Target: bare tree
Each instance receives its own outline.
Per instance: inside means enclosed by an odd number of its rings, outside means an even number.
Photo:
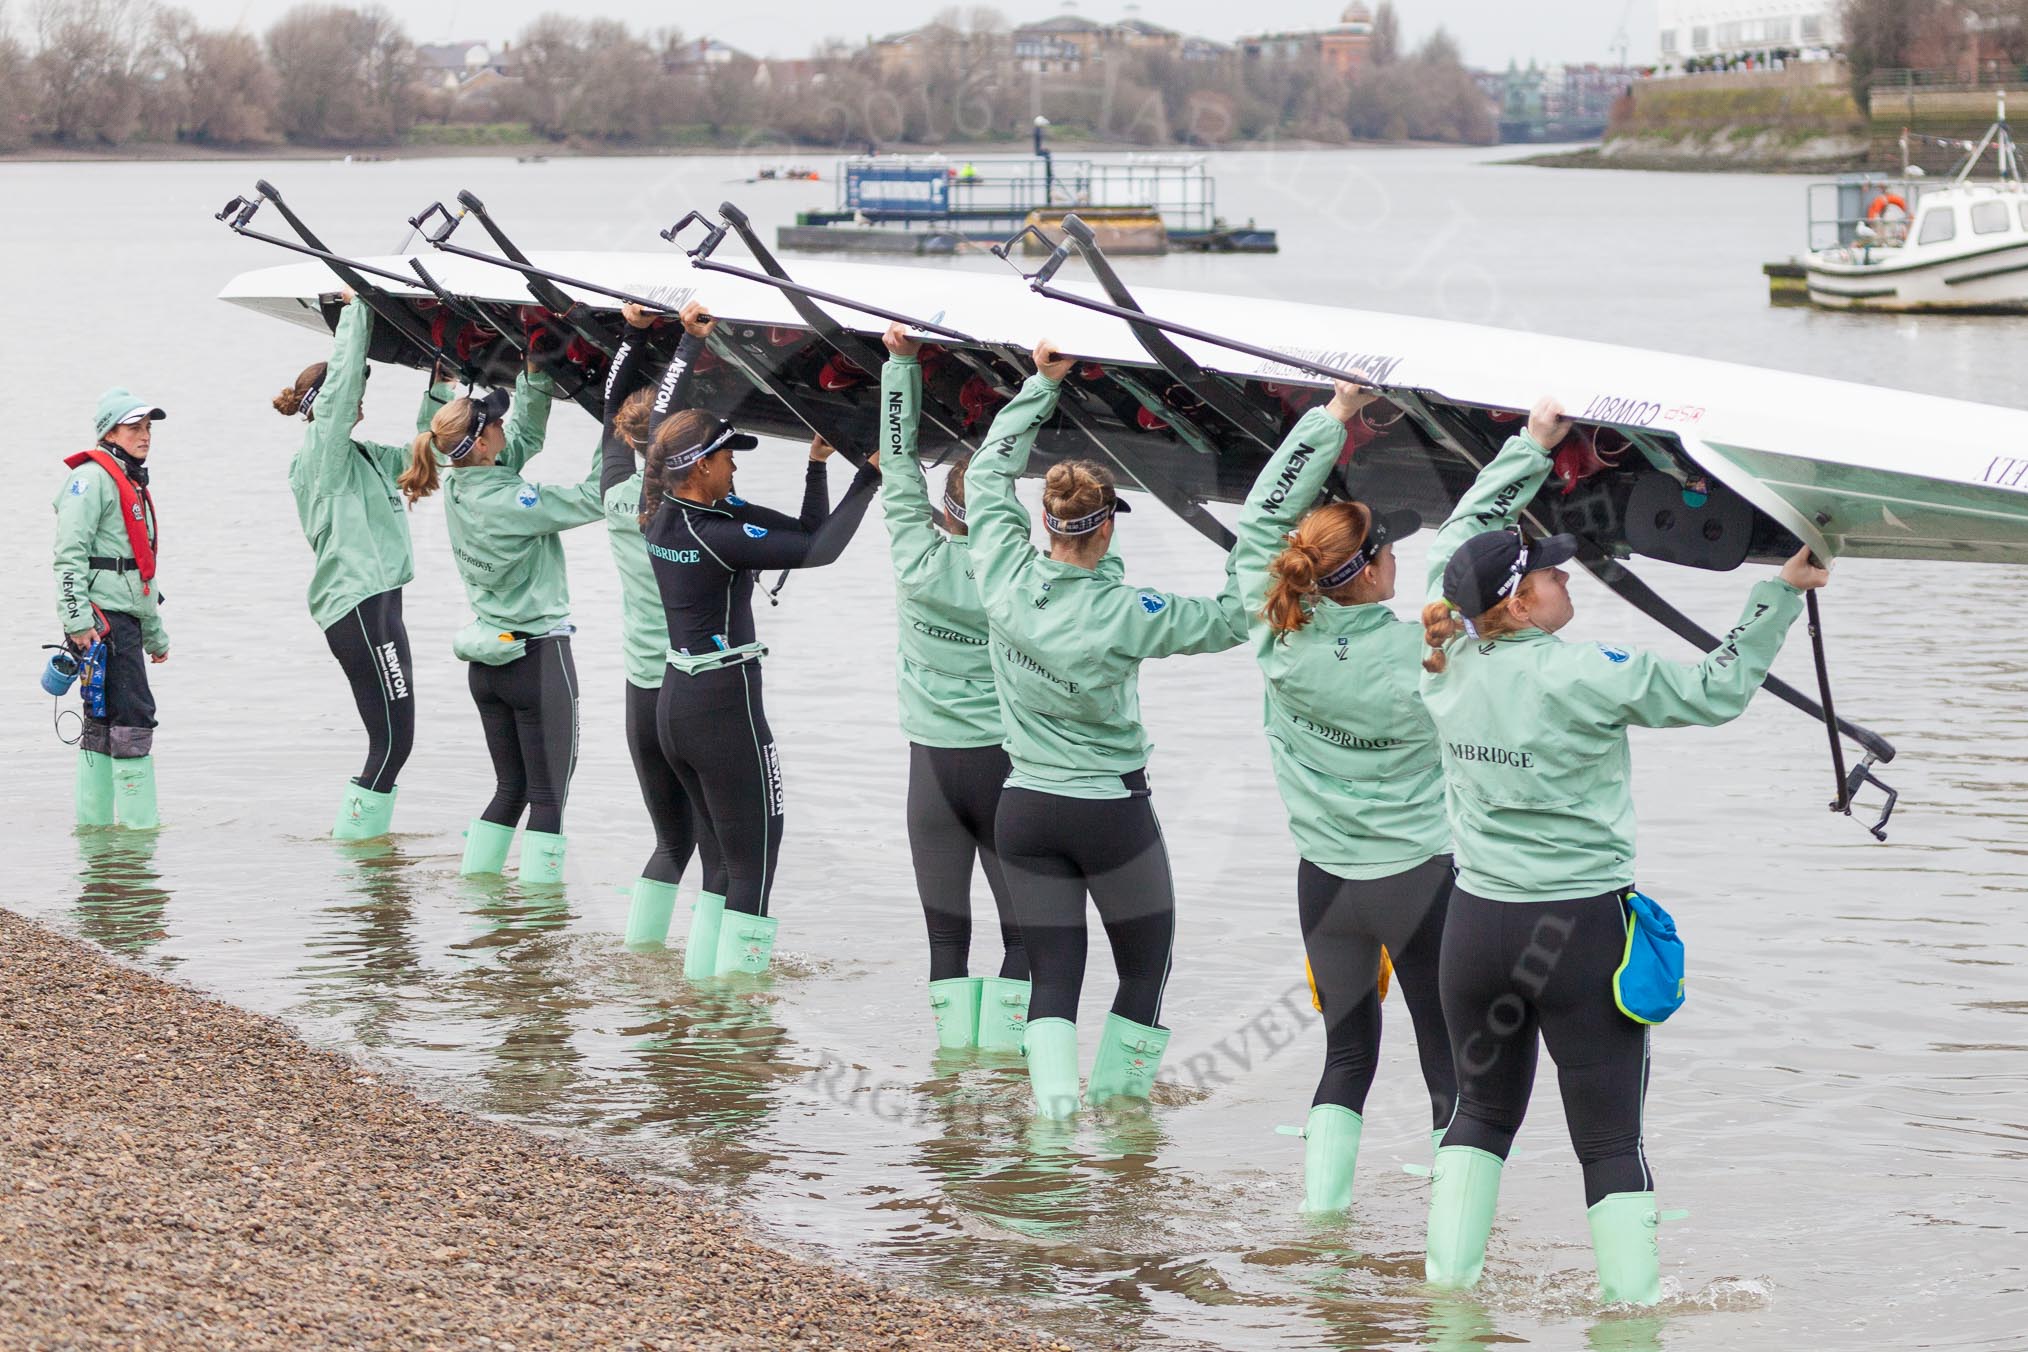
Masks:
[[[0,6],[0,154],[25,148],[31,142],[35,109],[30,60],[27,52],[7,27],[5,6]]]
[[[293,141],[342,144],[387,143],[398,139],[413,124],[419,105],[413,45],[391,13],[376,6],[360,9],[323,5],[301,5],[288,12],[266,34],[268,55],[280,84],[279,127]]]
[[[257,39],[243,32],[218,32],[199,29],[187,11],[164,11],[158,25],[158,45],[165,59],[168,77],[178,86],[181,116],[174,134],[198,144],[249,145],[274,141],[279,83]]]
[[[58,141],[118,144],[133,133],[142,105],[141,70],[152,57],[147,39],[155,8],[145,0],[37,0],[32,21],[37,49],[32,62],[43,124]]]
[[[1393,64],[1401,58],[1401,35],[1399,17],[1391,0],[1382,0],[1375,13],[1368,59],[1371,65],[1378,67]]]

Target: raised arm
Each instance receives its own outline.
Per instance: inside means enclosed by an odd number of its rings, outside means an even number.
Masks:
[[[885,339],[891,355],[882,370],[881,494],[896,578],[903,591],[913,590],[947,542],[937,529],[926,480],[916,456],[922,376],[918,358],[920,344],[908,341],[898,324],[891,327]]]
[[[1037,347],[1038,370],[999,412],[967,470],[967,522],[974,568],[982,597],[989,606],[1018,580],[1036,556],[1030,540],[1030,522],[1015,493],[1014,482],[1025,468],[1040,428],[1055,411],[1068,362],[1056,357],[1053,344],[1046,341]]]
[[[651,442],[663,423],[688,407],[689,388],[696,361],[708,342],[717,322],[701,302],[693,301],[686,304],[680,313],[685,332],[685,336],[657,385],[657,394],[651,411],[648,435]]]
[[[518,375],[504,429],[505,445],[496,463],[518,471],[543,449],[555,388],[552,377],[546,372],[535,370],[531,367]]]
[[[1822,584],[1827,575],[1808,561],[1807,549],[1786,563],[1779,577],[1755,584],[1740,620],[1719,646],[1697,663],[1672,663],[1647,652],[1632,652],[1604,645],[1574,643],[1559,657],[1569,667],[1548,695],[1573,715],[1607,724],[1660,728],[1719,725],[1739,716],[1762,684],[1793,623],[1803,608],[1803,591]]]
[[[1444,568],[1460,546],[1478,534],[1510,528],[1550,474],[1552,450],[1570,433],[1571,425],[1558,401],[1546,397],[1535,406],[1525,433],[1509,439],[1499,455],[1485,466],[1432,540],[1428,562],[1426,600],[1441,601]]]
[[[1342,450],[1349,420],[1375,396],[1345,382],[1339,382],[1330,404],[1305,412],[1259,475],[1242,508],[1235,531],[1237,539],[1232,553],[1242,604],[1250,616],[1264,605],[1271,581],[1269,565],[1282,549],[1283,539],[1315,503]]]
[[[312,491],[319,496],[341,491],[346,486],[345,473],[353,455],[352,430],[358,421],[366,373],[372,315],[369,308],[347,294],[335,332],[334,346],[312,408],[307,451],[310,461]]]
[[[648,331],[653,321],[649,312],[629,302],[622,308],[627,327],[621,346],[614,354],[608,370],[603,397],[600,484],[602,494],[630,478],[637,468],[635,448],[618,432],[615,424],[622,407],[644,382]],[[686,360],[683,348],[690,341],[686,338],[677,353],[677,361]]]
[[[1107,612],[1108,643],[1117,653],[1140,659],[1223,651],[1243,642],[1249,626],[1233,557],[1228,554],[1225,587],[1214,596],[1188,596],[1123,586],[1114,594],[1121,598]]]
[[[814,530],[804,530],[799,522],[773,528],[736,515],[716,521],[705,543],[727,568],[758,570],[815,568],[835,562],[859,527],[880,481],[880,470],[875,462],[858,471],[847,493]],[[823,463],[812,460],[811,478],[823,475]]]

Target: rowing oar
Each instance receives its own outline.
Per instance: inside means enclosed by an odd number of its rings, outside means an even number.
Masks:
[[[774,288],[790,296],[828,303],[901,324],[912,330],[934,334],[963,344],[982,345],[979,339],[935,321],[929,321],[805,285],[788,278],[785,273],[761,273],[715,259],[712,255],[731,230],[736,229],[752,243],[751,224],[732,202],[724,202],[719,209],[725,221],[714,223],[702,213],[693,210],[659,234],[665,241],[683,247],[681,237],[692,225],[701,225],[706,233],[697,246],[685,248],[693,267],[732,276]]]
[[[1875,758],[1871,753],[1848,774],[1831,690],[1818,593],[1812,589],[1805,592],[1806,615],[1824,719],[1834,768],[1835,796],[1828,808],[1834,813],[1852,817],[1854,796],[1860,784],[1869,783],[1883,791],[1888,798],[1879,821],[1868,829],[1876,839],[1884,842],[1887,838],[1886,829],[1899,795],[1871,773]],[[1810,561],[1817,566],[1824,566],[1813,553]]]
[[[1053,244],[1039,226],[1030,225],[1004,243],[992,246],[992,253],[1021,270],[1011,257],[1012,250],[1030,235],[1052,252],[1034,273],[1022,272],[1032,291],[1046,297],[1123,320],[1132,326],[1146,326],[1335,380],[1378,391],[1384,388],[1362,373],[1338,367],[1217,334],[1174,321],[1158,318],[1141,311],[1065,291],[1049,284],[1070,255],[1071,243]],[[1065,217],[1066,231],[1075,216]]]
[[[393,295],[366,280],[369,275],[398,283],[405,289],[415,287],[413,279],[332,253],[285,204],[271,184],[260,179],[253,198],[235,196],[214,217],[226,223],[235,233],[325,262],[344,285],[350,288],[373,313],[423,350],[434,355],[443,368],[456,371],[470,385],[476,373],[474,366],[453,356],[433,340]],[[304,242],[294,242],[248,228],[251,220],[265,202],[272,202]]]
[[[440,201],[407,221],[433,247],[447,253],[515,271],[527,278],[539,278],[566,287],[572,287],[635,305],[659,314],[677,316],[679,311],[660,301],[564,274],[529,263],[485,253],[447,242],[463,217],[449,212]],[[439,224],[430,224],[437,218],[442,218]]]

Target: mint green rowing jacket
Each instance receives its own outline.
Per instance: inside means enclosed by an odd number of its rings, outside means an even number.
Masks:
[[[289,465],[288,480],[314,561],[308,589],[309,614],[320,629],[328,629],[368,598],[406,585],[415,576],[408,515],[397,480],[410,461],[411,446],[362,441],[353,436],[365,387],[372,312],[357,301],[344,307],[335,334],[334,348],[301,447]],[[420,434],[443,401],[435,386],[422,397],[416,428]]]
[[[644,482],[644,474],[638,469],[632,476],[604,492],[601,508],[608,526],[610,546],[620,578],[623,660],[628,683],[640,689],[659,689],[663,682],[669,645],[667,621],[639,520],[640,500]]]
[[[1739,624],[1699,663],[1679,663],[1612,645],[1566,642],[1535,628],[1487,642],[1461,638],[1447,646],[1448,670],[1422,676],[1423,696],[1441,739],[1449,813],[1462,889],[1489,899],[1525,902],[1587,897],[1632,887],[1635,879],[1635,822],[1627,728],[1722,725],[1742,713],[1770,667],[1802,605],[1801,593],[1776,578],[1754,584]],[[1519,436],[1487,466],[1439,533],[1429,563],[1429,599],[1441,600],[1443,566],[1466,539],[1513,525],[1550,472],[1550,456],[1526,436]]]
[[[969,536],[948,536],[936,526],[925,477],[916,456],[922,368],[914,357],[889,357],[882,370],[881,494],[896,581],[899,638],[898,681],[901,730],[910,741],[932,748],[972,748],[1002,744],[1004,727],[990,652],[989,626],[975,577]]]
[[[524,646],[513,634],[538,635],[552,631],[569,619],[569,593],[560,531],[602,519],[604,509],[598,486],[600,459],[595,453],[586,479],[577,483],[537,485],[524,480],[518,471],[542,449],[554,388],[547,374],[524,374],[518,379],[504,430],[506,445],[494,465],[449,468],[444,475],[447,519],[453,556],[477,620],[458,639],[459,657],[496,666],[520,656]]]
[[[1265,679],[1264,718],[1273,770],[1302,858],[1326,872],[1348,879],[1380,879],[1415,867],[1450,848],[1442,765],[1433,721],[1422,703],[1419,678],[1424,643],[1420,623],[1399,619],[1383,604],[1347,606],[1319,597],[1304,628],[1279,636],[1261,615],[1273,579],[1268,567],[1284,546],[1284,539],[1316,502],[1347,439],[1345,426],[1320,408],[1306,412],[1262,471],[1241,511],[1233,556],[1256,658]]]
[[[1055,409],[1060,385],[1037,373],[999,414],[966,474],[968,520],[974,569],[990,625],[991,653],[1012,768],[1007,786],[1078,798],[1111,799],[1130,796],[1121,776],[1147,766],[1150,746],[1140,719],[1137,678],[1142,661],[1173,655],[1223,651],[1243,642],[1247,625],[1229,560],[1226,587],[1214,597],[1189,597],[1135,587],[1107,574],[1048,559],[1030,544],[1030,520],[1015,495],[1015,480],[1026,467],[1039,429]]]

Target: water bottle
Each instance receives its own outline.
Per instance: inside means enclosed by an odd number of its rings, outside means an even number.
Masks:
[[[80,664],[76,655],[67,649],[58,649],[49,660],[41,677],[41,686],[49,695],[60,698],[68,693],[76,682],[80,673]]]

